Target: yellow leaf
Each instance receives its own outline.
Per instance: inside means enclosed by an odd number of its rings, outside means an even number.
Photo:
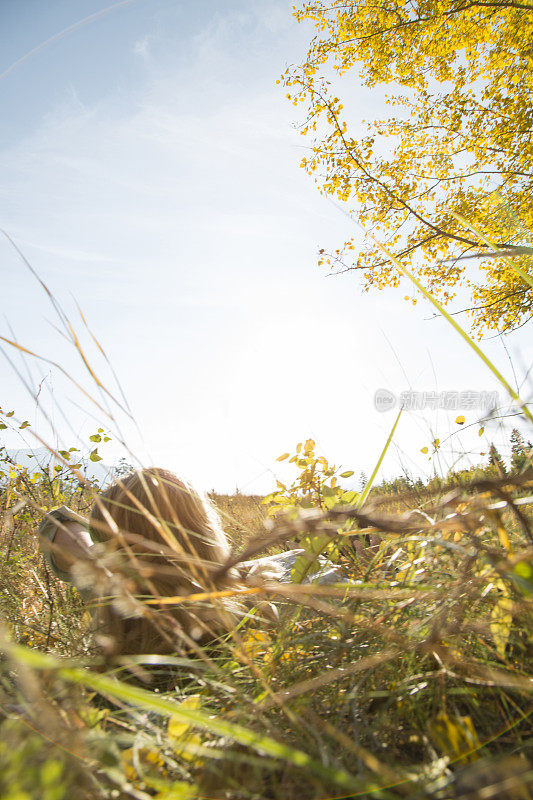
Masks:
[[[159,752],[156,750],[145,748],[140,748],[136,749],[132,747],[121,752],[121,761],[124,772],[129,781],[135,781],[143,776],[144,771],[154,767],[160,769],[164,766],[164,762]]]
[[[505,651],[511,630],[513,617],[512,612],[513,604],[511,598],[507,595],[507,590],[505,587],[505,594],[499,595],[491,613],[490,631],[497,651],[501,657],[505,657]],[[498,586],[505,586],[501,581]]]
[[[194,800],[199,797],[198,790],[198,786],[195,784],[191,784],[184,781],[173,781],[155,796],[154,800]]]
[[[254,629],[250,629],[247,634],[243,639],[243,648],[246,655],[252,659],[257,659],[263,655],[265,655],[267,650],[271,643],[271,639],[267,633],[263,631]]]
[[[129,748],[121,751],[121,760],[123,769],[125,774],[128,780],[134,781],[137,777],[137,773],[133,766],[133,748]]]
[[[455,422],[460,425],[463,425],[465,421],[465,417],[463,415],[459,415],[456,419]]]
[[[426,446],[421,449],[421,453],[426,454],[428,453],[428,447]]]
[[[441,713],[429,723],[429,732],[436,747],[445,755],[455,760],[460,757],[467,761],[473,761],[478,757],[477,750],[480,746],[479,740],[470,716],[449,716],[445,713]]]
[[[289,662],[293,660],[297,660],[302,658],[305,654],[305,650],[300,646],[296,645],[297,646],[287,647],[281,655],[279,660],[282,662]]]
[[[284,453],[275,460],[279,461],[282,461],[289,457],[290,454],[288,453]]]
[[[170,717],[167,730],[169,738],[174,739],[179,739],[188,731],[191,726],[191,723],[184,722],[180,719],[174,717]],[[191,710],[197,710],[201,708],[202,703],[200,695],[191,695],[179,704],[179,709],[184,711]]]
[[[190,724],[174,717],[170,717],[167,730],[169,739],[175,754],[188,761],[198,761],[198,754],[203,750],[203,740],[200,734],[193,731]],[[179,707],[184,711],[189,710],[194,711],[201,708],[202,700],[200,695],[191,695],[182,702]]]
[[[512,552],[512,550],[509,538],[507,532],[501,523],[498,523],[497,529],[499,538],[501,545],[505,548],[510,552]]]
[[[174,717],[170,717],[167,730],[168,737],[171,742],[172,748],[175,753],[187,761],[197,761],[197,758],[203,747],[203,740],[201,735],[191,730],[191,724],[188,723]],[[201,708],[202,704],[202,699],[200,695],[191,695],[178,705],[181,711],[195,711]]]
[[[200,735],[191,731],[190,733],[178,740],[173,741],[173,751],[187,761],[197,761],[197,757],[203,750],[203,741]]]

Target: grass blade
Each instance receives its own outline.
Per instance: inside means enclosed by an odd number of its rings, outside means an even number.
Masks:
[[[383,460],[392,440],[403,410],[403,406],[399,411],[391,431],[374,469],[361,494],[356,504],[358,508],[362,507],[372,487]]]
[[[61,666],[61,662],[50,656],[20,645],[7,645],[11,657],[34,669],[54,669],[59,677],[69,682],[84,685],[102,694],[119,699],[137,708],[143,708],[163,716],[172,717],[177,721],[223,737],[227,737],[240,744],[251,748],[257,752],[308,770],[319,777],[344,787],[353,789],[359,784],[354,776],[344,770],[323,766],[302,751],[246,728],[242,725],[230,722],[205,711],[185,707],[175,701],[138,687],[77,667]]]
[[[381,251],[392,261],[402,274],[406,276],[418,289],[423,295],[428,300],[459,334],[469,346],[486,365],[510,396],[521,409],[529,421],[533,423],[533,415],[526,405],[496,367],[469,335],[449,313],[445,309],[441,304],[420,282],[399,260],[396,256],[392,253],[372,235],[367,233]]]

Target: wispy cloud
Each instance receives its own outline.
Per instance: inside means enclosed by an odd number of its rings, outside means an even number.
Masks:
[[[133,46],[133,52],[138,56],[145,61],[149,59],[151,54],[150,49],[150,37],[147,35],[140,39],[135,42]]]

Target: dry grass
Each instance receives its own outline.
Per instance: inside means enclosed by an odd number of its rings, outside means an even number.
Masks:
[[[268,532],[260,525],[264,512],[257,498],[221,496],[213,498],[232,527],[238,548],[259,551],[302,537],[328,537],[342,545],[332,557],[347,574],[341,587],[259,584],[257,593],[275,600],[282,616],[279,628],[267,630],[252,617],[244,629],[205,651],[205,660],[191,654],[179,667],[159,667],[174,687],[147,672],[107,684],[89,650],[87,614],[75,591],[49,576],[36,551],[36,513],[26,508],[11,516],[3,493],[1,612],[13,638],[30,649],[17,651],[7,644],[1,695],[7,719],[0,726],[0,740],[16,742],[15,748],[0,745],[0,796],[8,798],[132,797],[284,798],[366,797],[379,798],[421,797],[443,798],[528,797],[533,776],[531,766],[531,580],[525,574],[533,559],[531,516],[522,498],[533,485],[532,475],[515,480],[487,481],[445,497],[426,494],[423,511],[395,512],[393,506],[407,499],[280,520]],[[361,555],[349,542],[378,534],[382,542]],[[168,728],[168,719],[196,711],[207,716]],[[65,669],[63,656],[75,656],[75,670]],[[53,654],[53,661],[39,661],[39,652]],[[29,772],[22,769],[25,758],[34,765]],[[521,495],[521,504],[515,505],[510,498]]]
[[[244,545],[251,537],[261,535],[264,531],[263,523],[266,517],[266,509],[262,502],[262,497],[258,495],[252,495],[236,494],[232,495],[211,493],[210,497],[222,517],[226,532],[233,546],[238,549]]]

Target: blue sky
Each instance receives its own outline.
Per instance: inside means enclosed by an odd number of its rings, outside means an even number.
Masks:
[[[454,332],[422,301],[415,307],[401,299],[411,290],[363,294],[356,273],[332,278],[316,266],[318,247],[335,247],[353,234],[352,222],[320,193],[299,167],[305,141],[292,126],[297,114],[275,82],[287,63],[300,59],[312,30],[296,24],[286,0],[178,3],[167,0],[138,0],[113,7],[89,0],[4,0],[0,12],[0,97],[4,123],[0,133],[0,226],[11,236],[82,332],[75,300],[110,358],[134,414],[137,428],[118,413],[113,423],[100,415],[90,418],[91,404],[51,366],[27,358],[16,367],[37,387],[43,381],[40,402],[54,421],[54,435],[8,361],[1,361],[1,406],[12,408],[48,441],[69,445],[93,432],[98,420],[108,429],[118,424],[132,451],[142,462],[174,468],[207,489],[269,491],[276,475],[288,477],[287,469],[275,457],[311,435],[329,460],[369,474],[392,425],[394,412],[377,413],[373,400],[375,390],[490,390],[498,387]],[[51,323],[57,324],[45,294],[5,238],[0,243],[2,310],[0,332],[56,361],[89,388],[91,384],[80,361]],[[441,455],[443,470],[464,450],[475,463],[493,439],[502,450],[509,433],[494,421],[479,438],[476,425],[456,435],[455,412],[405,412],[394,444],[383,466],[383,476],[397,475],[403,467],[425,475],[434,467],[419,451],[434,438],[454,434]],[[354,113],[380,114],[381,96],[359,87],[354,75],[345,88]],[[532,356],[528,333],[520,331],[505,342],[520,383]],[[489,355],[513,381],[507,353],[498,338],[484,343]],[[83,340],[105,382],[112,383],[110,371],[85,332]],[[107,8],[111,9],[57,38],[56,34]],[[116,441],[102,453],[109,461],[121,453]],[[467,424],[475,423],[480,413],[467,410]],[[24,446],[20,437],[9,436],[8,446]]]

